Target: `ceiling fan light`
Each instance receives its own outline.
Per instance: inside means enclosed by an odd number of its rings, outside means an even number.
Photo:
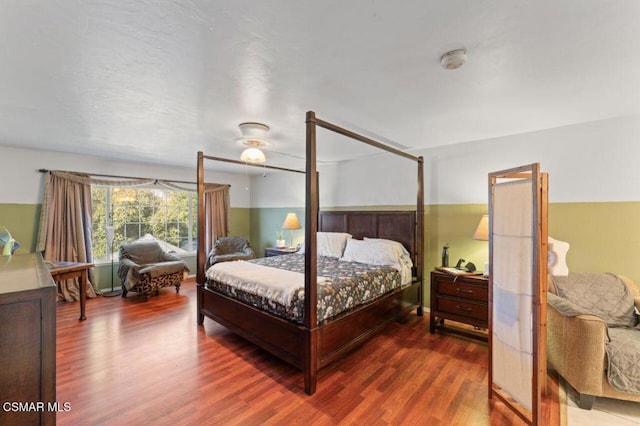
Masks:
[[[254,147],[251,147],[244,150],[241,154],[241,160],[246,162],[255,163],[262,163],[266,161],[264,153],[258,148]]]
[[[266,134],[270,127],[262,123],[252,122],[244,122],[238,125],[243,136],[238,141],[249,148],[244,149],[240,157],[242,161],[249,163],[262,163],[266,162],[265,153],[259,148],[270,145],[266,138]]]

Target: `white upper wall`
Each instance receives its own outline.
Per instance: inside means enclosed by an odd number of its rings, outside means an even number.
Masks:
[[[37,204],[42,202],[44,182],[43,175],[37,169],[62,170],[101,174],[130,176],[174,180],[195,181],[196,177],[195,162],[194,156],[194,169],[162,166],[150,164],[108,160],[96,157],[0,146],[0,174],[2,181],[0,185],[0,203],[7,204]],[[250,193],[244,189],[249,186],[249,180],[245,175],[219,173],[207,170],[205,174],[206,182],[225,183],[231,185],[230,196],[232,207],[250,207]]]
[[[427,204],[487,203],[487,173],[539,161],[543,171],[549,173],[549,198],[551,202],[640,201],[640,115],[635,115],[510,136],[424,150],[412,153],[425,157],[425,199]],[[389,154],[382,154],[355,161],[319,166],[320,207],[378,205],[411,205],[416,203],[417,168],[414,162]],[[0,203],[34,204],[42,201],[43,177],[37,170],[41,168],[193,181],[196,169],[157,166],[150,164],[115,161],[94,157],[0,146],[0,168],[3,181],[0,185]],[[231,184],[231,203],[233,207],[303,207],[305,203],[305,178],[303,174],[267,171],[266,177],[206,172],[206,181]]]
[[[640,116],[636,115],[575,125],[433,149],[424,153],[427,164],[426,177],[429,190],[427,201],[432,204],[483,203],[488,201],[488,173],[532,163],[539,162],[542,171],[549,173],[549,202],[591,202],[640,201],[640,168],[637,163],[640,158]]]
[[[425,201],[429,204],[485,203],[488,199],[488,173],[537,162],[541,165],[542,171],[549,173],[549,201],[554,202],[575,202],[640,201],[640,116],[635,115],[515,135],[412,152],[425,158]],[[401,205],[411,205],[416,203],[417,166],[412,161],[386,153],[359,160],[340,163],[339,166],[320,167],[320,206]],[[304,207],[304,175],[280,174],[252,178],[252,207]]]

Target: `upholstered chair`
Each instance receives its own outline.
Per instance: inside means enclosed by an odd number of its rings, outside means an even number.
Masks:
[[[547,360],[550,367],[558,372],[578,394],[580,408],[591,409],[596,397],[605,397],[640,402],[640,393],[631,389],[640,389],[638,382],[624,391],[619,389],[620,377],[615,373],[626,369],[619,366],[629,364],[629,368],[636,371],[635,378],[639,377],[638,370],[640,329],[636,328],[637,318],[634,318],[633,304],[640,309],[640,289],[627,277],[619,277],[627,291],[626,302],[620,302],[614,291],[619,291],[621,283],[615,288],[610,283],[612,274],[597,274],[582,274],[581,281],[587,283],[584,295],[557,287],[553,276],[549,278],[549,288],[547,312]],[[609,352],[613,347],[616,361],[609,360]],[[626,362],[619,365],[618,361],[624,354]],[[609,377],[613,373],[615,387],[610,382]],[[625,378],[626,383],[634,383]],[[584,309],[591,304],[592,308]]]
[[[217,240],[209,254],[208,259],[208,265],[210,266],[216,263],[221,262],[239,260],[249,260],[255,258],[255,254],[247,238],[236,236],[234,237],[222,237]]]
[[[177,256],[164,252],[156,241],[139,240],[124,245],[120,248],[119,257],[118,275],[122,284],[122,297],[126,297],[127,293],[131,291],[144,295],[147,299],[154,290],[158,294],[160,288],[174,285],[178,294],[181,283],[188,275],[189,269],[185,262]]]

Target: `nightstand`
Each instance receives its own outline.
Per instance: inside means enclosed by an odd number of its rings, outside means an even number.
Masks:
[[[481,275],[453,275],[438,271],[431,271],[431,280],[430,321],[430,332],[434,333],[438,330],[445,331],[484,341],[488,340],[487,333],[480,329],[488,329],[488,278]],[[461,327],[445,326],[445,319],[472,326],[467,329]]]
[[[292,249],[291,249],[287,247],[283,248],[271,247],[267,247],[269,248],[265,248],[265,252],[264,256],[267,257],[276,256],[295,253],[298,250],[294,248]]]

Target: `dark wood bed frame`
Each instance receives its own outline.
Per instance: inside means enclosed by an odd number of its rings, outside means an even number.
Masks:
[[[416,157],[316,118],[314,112],[308,112],[306,122],[306,186],[305,237],[305,296],[303,324],[296,324],[223,295],[206,286],[205,270],[204,226],[198,226],[197,289],[197,324],[202,325],[206,316],[304,372],[305,392],[310,395],[316,391],[317,371],[353,350],[391,322],[400,319],[415,307],[418,316],[422,316],[423,298],[424,199],[423,180],[423,157]],[[418,167],[417,211],[318,211],[318,177],[316,165],[316,125],[417,162]],[[413,279],[411,285],[390,292],[366,305],[360,306],[325,323],[317,323],[317,258],[316,231],[333,232],[348,232],[356,238],[370,237],[390,239],[401,242],[409,251],[414,263]],[[204,224],[204,159],[244,164],[235,160],[207,156],[198,151],[198,224]],[[259,165],[267,168],[295,172],[300,171],[271,166]]]

